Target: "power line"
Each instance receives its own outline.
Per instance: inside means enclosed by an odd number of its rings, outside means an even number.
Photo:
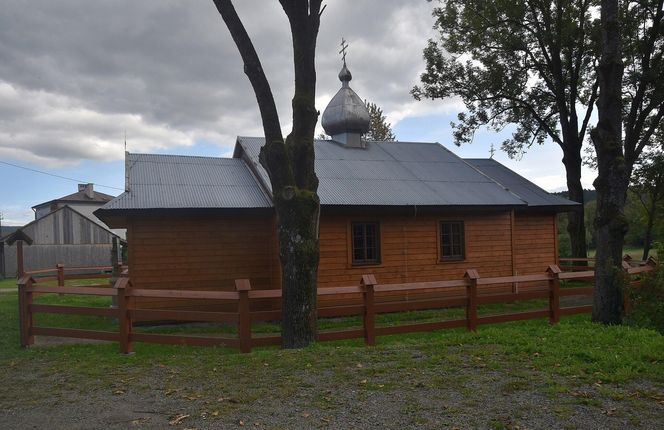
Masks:
[[[47,172],[27,167],[7,162],[0,160],[0,163],[11,166],[17,168],[42,174],[58,178],[75,182],[80,183],[92,183],[89,181],[67,177]],[[123,191],[125,190],[122,188],[94,183],[98,187],[106,188]]]

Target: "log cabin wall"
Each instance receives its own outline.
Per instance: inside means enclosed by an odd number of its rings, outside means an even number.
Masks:
[[[343,215],[321,217],[320,238],[321,254],[318,279],[320,288],[358,284],[362,274],[373,273],[379,283],[393,283],[427,281],[462,278],[467,268],[476,268],[482,276],[507,276],[512,275],[510,217],[509,212],[473,214],[466,213],[417,216],[361,216]],[[379,223],[381,240],[380,253],[381,260],[379,264],[363,265],[352,265],[350,223],[362,221],[374,221]],[[446,221],[463,221],[465,233],[465,259],[457,261],[441,261],[439,247],[439,222]]]
[[[476,268],[483,277],[542,272],[555,261],[554,215],[501,212],[430,214],[418,216],[369,214],[365,212],[360,215],[322,213],[320,225],[320,241],[319,288],[356,285],[363,274],[372,273],[380,283],[395,283],[460,279],[468,268]],[[253,289],[280,289],[280,270],[274,217],[264,215],[133,217],[128,224],[129,263],[132,282],[135,288],[234,290],[234,279],[249,278]],[[378,222],[380,227],[380,264],[354,265],[352,261],[351,222]],[[464,221],[465,258],[457,261],[440,261],[440,221]],[[149,307],[207,308],[207,303],[147,299],[142,302]]]
[[[279,267],[275,231],[272,218],[265,215],[244,215],[231,216],[169,216],[165,217],[149,216],[133,217],[128,223],[128,257],[132,284],[136,288],[205,290],[234,290],[235,279],[250,278],[253,289],[279,288]],[[185,304],[181,301],[157,299],[145,299],[140,303],[149,307],[207,308],[207,304],[193,301]]]
[[[514,257],[515,267],[515,275],[531,274],[545,272],[548,266],[557,262],[557,235],[555,221],[555,214],[551,213],[537,213],[515,212],[515,233],[514,237],[515,245]]]

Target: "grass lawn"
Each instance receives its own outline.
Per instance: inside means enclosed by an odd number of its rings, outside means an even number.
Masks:
[[[259,348],[249,355],[225,348],[215,348],[135,344],[135,354],[125,356],[117,353],[117,344],[52,344],[19,349],[16,294],[0,294],[0,366],[4,369],[0,381],[0,422],[9,427],[69,427],[76,416],[80,427],[133,428],[163,428],[178,425],[182,428],[447,428],[657,428],[664,420],[664,338],[655,332],[619,326],[606,327],[590,323],[588,314],[563,318],[560,324],[551,327],[544,319],[480,327],[475,334],[459,329],[425,333],[379,337],[377,347],[365,348],[361,340],[320,343],[302,350]],[[49,315],[43,324],[74,325],[85,322],[90,328],[109,329],[115,326],[111,320]],[[428,311],[381,317],[384,325],[408,319],[419,320],[459,316],[453,311]],[[107,298],[75,298],[52,295],[37,298],[42,301],[108,306]],[[324,327],[359,324],[359,320],[338,319],[321,322]],[[261,331],[275,331],[277,326],[266,324],[255,328]],[[186,328],[162,328],[168,331]]]

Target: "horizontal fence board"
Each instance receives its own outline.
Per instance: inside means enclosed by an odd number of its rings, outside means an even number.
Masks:
[[[535,291],[526,291],[518,293],[498,294],[494,294],[482,296],[483,295],[477,296],[477,303],[480,304],[506,303],[510,302],[526,300],[543,299],[548,299],[549,295],[549,290],[537,290]]]
[[[349,339],[360,338],[364,337],[364,329],[349,329],[347,330],[325,331],[318,332],[318,341],[328,341]]]
[[[364,312],[364,305],[343,305],[341,306],[334,306],[322,307],[317,310],[318,317],[334,317],[345,316],[362,315]]]
[[[563,315],[572,315],[582,313],[591,313],[592,311],[592,305],[586,305],[584,306],[569,307],[561,308],[560,310],[560,314]]]
[[[111,274],[100,274],[96,273],[94,274],[66,274],[65,276],[65,280],[86,279],[107,279],[111,277]]]
[[[266,346],[277,345],[281,345],[281,340],[282,340],[281,336],[264,336],[262,337],[255,337],[251,339],[251,343],[252,347],[257,346],[255,347]]]
[[[478,317],[478,324],[490,324],[507,322],[548,317],[549,315],[549,309],[542,309],[544,310],[528,311],[508,314],[481,316],[483,317]]]
[[[416,332],[429,331],[452,328],[465,327],[466,325],[466,320],[456,319],[454,320],[449,320],[432,322],[409,324],[397,326],[383,327],[376,327],[375,332],[377,336],[395,334],[399,334]]]
[[[181,321],[212,322],[222,322],[237,323],[239,314],[230,312],[189,311],[183,310],[146,309],[131,309],[129,312],[132,318],[139,319],[142,321],[150,320],[155,321],[168,321],[172,320]]]
[[[248,293],[249,298],[252,299],[279,298],[281,298],[283,292],[279,289],[280,290],[250,290]]]
[[[238,292],[226,291],[211,291],[197,290],[193,291],[189,290],[171,290],[149,289],[135,289],[133,288],[128,290],[128,295],[132,297],[172,298],[183,299],[196,299],[219,300],[237,300],[239,296]]]
[[[406,291],[433,289],[440,289],[460,287],[466,287],[466,281],[462,279],[463,280],[440,281],[411,283],[389,284],[381,284],[374,286],[374,291],[377,292]]]
[[[559,279],[563,280],[564,279],[577,279],[590,278],[594,278],[594,270],[585,270],[587,271],[569,272],[565,272],[559,273]]]
[[[405,311],[416,310],[440,308],[456,307],[465,306],[467,302],[466,297],[449,297],[451,298],[403,301],[388,303],[378,303],[374,304],[375,312],[378,313],[385,313]]]
[[[117,290],[113,288],[103,287],[92,287],[84,286],[79,287],[63,286],[65,287],[57,286],[44,286],[35,284],[27,288],[27,292],[38,293],[51,293],[66,294],[87,295],[110,296],[117,296]]]
[[[135,342],[140,342],[166,344],[179,345],[204,346],[224,346],[237,348],[239,345],[239,340],[235,338],[217,337],[203,336],[164,334],[131,332],[130,341]]]
[[[501,284],[510,283],[532,282],[541,281],[547,281],[550,279],[548,275],[537,274],[535,275],[507,276],[503,277],[479,278],[477,281],[478,286],[483,285]]]
[[[30,330],[32,335],[52,336],[61,337],[66,337],[86,339],[110,341],[119,341],[119,333],[115,332],[103,331],[88,330],[65,328],[42,327],[34,326]]]
[[[347,287],[327,287],[318,289],[317,295],[320,296],[334,295],[347,294],[355,294],[364,292],[363,288],[359,286],[349,286]]]
[[[81,315],[103,316],[110,317],[118,317],[119,313],[117,308],[88,307],[80,306],[54,305],[51,304],[31,304],[29,307],[31,312],[54,313],[60,314]]]
[[[66,266],[62,269],[66,272],[71,271],[110,271],[114,268],[111,266],[103,266],[81,267],[68,267]],[[68,278],[71,275],[67,275]]]
[[[631,274],[637,274],[645,272],[649,272],[653,270],[653,266],[641,266],[637,267],[631,267],[628,269],[628,273]]]

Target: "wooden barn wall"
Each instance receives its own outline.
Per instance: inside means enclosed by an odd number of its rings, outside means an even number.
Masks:
[[[273,220],[265,216],[231,216],[189,217],[136,217],[128,222],[128,260],[133,287],[141,288],[207,290],[234,290],[235,279],[250,278],[253,289],[280,288],[275,275],[279,269]],[[202,306],[206,303],[153,299],[141,301],[148,307],[169,306],[185,307]]]
[[[357,285],[363,273],[373,273],[379,283],[394,283],[460,279],[468,268],[476,268],[482,276],[511,276],[511,224],[509,212],[477,214],[442,214],[438,216],[396,217],[366,216],[330,216],[322,219],[320,232],[321,244],[321,253],[319,273],[319,287]],[[381,263],[376,265],[356,266],[352,264],[350,252],[350,222],[363,220],[380,222],[381,250]],[[464,221],[465,235],[465,259],[460,261],[441,262],[439,250],[439,223],[444,220],[455,221]]]
[[[548,214],[516,212],[514,221],[515,227],[515,274],[522,274],[541,273],[547,270],[549,265],[557,262],[556,247],[556,237],[555,214]]]
[[[28,246],[24,244],[23,248],[24,258],[24,266],[26,271],[53,268],[58,264],[63,264],[68,267],[103,266],[109,266],[111,263],[111,244],[50,245],[43,245],[35,244]],[[7,277],[11,277],[15,276],[17,272],[16,251],[16,245],[9,246],[4,244],[5,265]]]
[[[468,268],[476,268],[483,277],[512,275],[513,271],[521,273],[542,273],[555,259],[552,215],[513,215],[504,211],[478,214],[473,213],[407,216],[335,215],[322,214],[320,226],[320,261],[318,278],[319,288],[357,285],[363,274],[372,273],[380,283],[393,283],[460,279]],[[177,217],[135,217],[128,224],[128,255],[132,284],[138,288],[233,290],[235,279],[250,278],[253,289],[280,289],[280,270],[274,220],[264,216]],[[375,221],[380,223],[381,264],[361,266],[352,265],[350,250],[350,224],[354,221]],[[461,261],[441,262],[439,251],[439,223],[444,220],[465,222],[465,259]],[[161,299],[145,299],[141,302],[147,307],[205,308],[213,304],[196,301],[187,302]],[[512,259],[514,247],[518,254]]]
[[[23,229],[26,234],[32,238],[35,244],[44,245],[110,244],[112,241],[112,234],[87,218],[79,214],[72,210],[65,208],[41,218]]]

